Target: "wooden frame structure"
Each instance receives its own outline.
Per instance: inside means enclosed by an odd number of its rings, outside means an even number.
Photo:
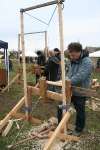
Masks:
[[[44,48],[44,52],[47,60],[48,49],[48,45],[47,42],[48,44],[47,40],[48,42],[47,37],[47,31],[39,31],[37,32],[32,32],[24,33],[24,37],[26,35],[39,34],[43,33],[44,35],[44,41],[45,45]],[[18,61],[20,64],[20,56],[21,44],[20,46],[21,40],[21,34],[18,34]]]
[[[64,59],[64,48],[63,31],[63,25],[62,8],[62,3],[65,1],[63,0],[57,0],[53,1],[38,5],[23,9],[20,10],[20,20],[21,34],[20,32],[22,50],[23,64],[23,70],[24,88],[24,96],[18,103],[10,112],[0,123],[0,132],[4,126],[5,126],[9,119],[13,116],[21,117],[26,119],[27,120],[32,120],[31,111],[31,96],[32,92],[38,95],[42,96],[42,98],[47,99],[45,98],[50,98],[55,100],[62,101],[63,103],[63,105],[62,105],[64,109],[63,110],[64,116],[60,123],[53,134],[52,135],[46,146],[45,145],[44,150],[48,150],[50,149],[52,144],[55,139],[55,138],[59,136],[61,130],[65,128],[65,125],[68,121],[73,111],[72,109],[66,112],[66,108],[65,110],[66,105],[66,101],[69,102],[71,97],[71,84],[68,80],[66,83],[67,86],[65,86],[65,76]],[[61,53],[61,57],[62,75],[62,93],[60,94],[55,92],[47,91],[47,83],[45,79],[44,78],[40,79],[40,80],[39,84],[40,88],[35,87],[27,86],[26,72],[25,55],[24,34],[25,36],[24,29],[24,12],[39,8],[48,6],[56,4],[57,4],[58,8],[59,27],[60,47]],[[17,111],[21,108],[24,103],[25,103],[25,108],[26,112],[24,117],[23,116],[22,114],[18,114]],[[40,120],[33,118],[33,121],[37,123],[40,123]],[[46,39],[47,34],[45,37],[45,41]],[[47,41],[45,45],[47,46]],[[67,96],[66,94],[67,92]],[[20,47],[20,44],[19,45]],[[43,87],[45,88],[42,88]]]
[[[70,102],[72,89],[71,91],[71,85],[70,81],[66,81],[66,84],[65,81],[64,56],[63,32],[63,28],[62,13],[62,2],[64,2],[64,0],[57,0],[55,1],[54,1],[31,7],[25,9],[21,9],[20,11],[21,27],[21,35],[20,33],[21,41],[22,50],[23,62],[23,68],[24,86],[24,96],[17,104],[7,115],[0,123],[0,133],[2,129],[6,125],[10,118],[14,116],[14,117],[19,118],[19,117],[23,119],[31,121],[36,123],[40,123],[42,122],[38,119],[32,117],[31,114],[31,106],[32,108],[31,102],[32,104],[31,99],[32,93],[33,91],[33,94],[41,96],[44,100],[48,100],[46,99],[49,98],[55,100],[62,101],[63,99],[63,107],[66,108],[66,100],[69,104]],[[40,88],[37,87],[27,86],[26,73],[25,55],[24,36],[25,35],[24,30],[24,18],[23,13],[27,11],[43,7],[51,5],[54,5],[52,4],[57,4],[58,6],[59,25],[60,44],[61,54],[62,75],[62,81],[60,84],[59,82],[57,83],[49,81],[45,81],[47,80],[45,78],[41,78],[39,82],[39,86]],[[69,108],[67,112],[66,113],[66,109],[63,109],[64,115],[64,116],[54,132],[50,134],[50,138],[46,145],[44,146],[44,150],[50,150],[53,143],[56,137],[58,137],[61,139],[70,139],[75,141],[79,140],[79,138],[71,136],[66,135],[63,133],[61,133],[62,129],[64,131],[66,124],[73,113],[74,112],[72,108]],[[50,84],[62,87],[62,93],[58,93],[50,91],[47,90],[47,84]],[[26,114],[25,115],[20,113],[18,113],[18,111],[22,106],[25,103]],[[14,82],[19,75],[19,74],[14,78]],[[45,47],[47,46],[47,42],[45,45],[46,45]],[[47,34],[45,37],[46,38]],[[77,90],[79,90],[78,88]],[[86,94],[86,91],[85,92]]]
[[[63,104],[65,107],[66,103],[65,88],[65,76],[64,61],[64,48],[63,33],[63,27],[62,12],[62,3],[65,1],[63,0],[55,0],[57,1],[53,1],[38,5],[31,7],[30,7],[23,9],[20,10],[20,20],[21,26],[20,24],[21,32],[21,44],[22,48],[23,64],[23,70],[24,86],[24,91],[25,101],[25,105],[28,111],[29,106],[28,104],[27,89],[26,71],[25,58],[25,52],[24,37],[24,12],[32,10],[39,8],[40,8],[56,4],[58,5],[58,9],[59,23],[59,33],[60,41],[61,57],[62,73],[62,81],[63,85],[62,86],[63,100]],[[29,115],[27,111],[26,110],[26,113],[27,119]]]
[[[1,131],[7,123],[11,117],[21,118],[27,120],[37,123],[41,123],[42,122],[38,119],[32,117],[31,114],[31,97],[32,92],[36,95],[38,95],[42,97],[45,101],[48,98],[55,100],[62,101],[63,99],[63,107],[66,107],[66,100],[69,104],[70,102],[72,89],[71,91],[71,85],[70,81],[66,81],[66,84],[65,82],[65,78],[64,57],[63,34],[63,30],[62,11],[62,2],[64,2],[64,0],[55,0],[57,1],[53,1],[39,5],[23,9],[20,10],[21,28],[21,34],[18,35],[19,39],[21,36],[22,55],[23,57],[23,68],[24,86],[24,96],[17,104],[7,115],[0,123],[0,133]],[[37,87],[27,86],[26,72],[25,55],[24,36],[25,35],[24,30],[24,18],[23,13],[27,11],[43,7],[51,5],[54,5],[52,4],[57,4],[58,6],[59,25],[60,44],[61,53],[62,77],[62,81],[61,83],[57,82],[59,83],[48,81],[47,82],[45,78],[41,78],[39,82],[39,86],[40,88]],[[52,133],[50,133],[50,138],[46,145],[44,146],[44,150],[50,150],[53,143],[56,137],[58,137],[61,139],[70,139],[76,141],[77,141],[80,139],[77,137],[65,135],[66,134],[62,133],[61,132],[63,128],[63,131],[71,116],[74,112],[72,108],[69,108],[67,112],[66,113],[66,109],[62,109],[65,111],[63,111],[64,115],[61,121],[54,132]],[[58,93],[50,91],[47,90],[47,84],[55,85],[58,86],[62,87],[62,93]],[[18,111],[22,106],[25,103],[26,114],[25,115],[20,113],[18,113]],[[45,48],[47,47],[47,43],[46,38],[47,40],[47,34],[45,34]],[[13,80],[11,83],[11,84],[19,77],[19,73]],[[75,89],[79,90],[81,89],[77,88]],[[90,91],[88,90],[88,96]],[[93,91],[95,97],[95,91]],[[82,91],[86,93],[87,91]],[[20,47],[20,44],[17,46]],[[29,34],[31,33],[27,33],[25,34]],[[20,42],[20,39],[19,40],[19,42],[18,43]],[[91,97],[91,92],[90,95]]]

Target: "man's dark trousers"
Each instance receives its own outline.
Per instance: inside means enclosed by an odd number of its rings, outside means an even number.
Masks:
[[[85,126],[85,105],[86,97],[74,96],[72,96],[71,101],[73,104],[76,110],[76,121],[75,126],[76,124],[75,130],[79,132],[82,132]]]

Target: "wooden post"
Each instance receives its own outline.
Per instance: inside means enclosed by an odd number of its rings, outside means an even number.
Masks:
[[[60,0],[58,0],[58,9],[59,23],[59,33],[60,43],[61,57],[61,63],[62,77],[62,93],[63,97],[62,95],[63,99],[62,100],[63,104],[62,104],[64,109],[63,110],[63,116],[66,112],[66,108],[65,110],[66,106],[66,101],[65,86],[65,71],[64,56],[64,46],[63,31],[63,22],[62,9],[62,5]],[[63,130],[62,128],[63,133],[64,132],[66,132],[66,124]]]
[[[29,108],[27,96],[27,82],[26,73],[26,69],[25,56],[25,51],[24,38],[24,18],[23,13],[20,9],[20,17],[21,21],[20,19],[21,25],[21,41],[22,51],[23,65],[23,75],[24,85],[24,89],[25,103],[25,107],[27,108],[26,111],[26,117],[28,121],[29,116],[29,112],[27,111]]]
[[[48,51],[47,40],[47,31],[45,31],[45,52],[46,62],[47,60],[48,55]]]
[[[66,80],[66,87],[65,91],[66,89],[65,93],[66,91],[66,96],[67,108],[66,108],[67,110],[70,106],[71,100],[72,91],[71,90],[71,81],[70,80]],[[67,123],[66,128],[66,133],[68,128],[69,123]],[[70,120],[69,119],[69,121],[70,121]]]
[[[71,115],[71,113],[72,115],[74,111],[73,108],[70,108],[65,114],[63,118],[59,124],[51,137],[45,146],[43,150],[50,150],[51,147],[56,137],[58,137],[59,134],[62,128],[64,128],[66,122],[67,123],[68,122]]]
[[[66,99],[67,103],[69,103],[70,105],[71,101],[71,97],[72,93],[71,88],[71,81],[70,80],[66,80],[66,89],[65,87],[66,91],[65,89],[66,95]]]
[[[20,65],[20,34],[18,34],[18,62]]]
[[[28,103],[29,109],[28,107],[29,115],[29,119],[28,117],[29,121],[30,121],[32,117],[32,113],[31,115],[32,111],[32,89],[29,89],[27,86],[27,95]]]
[[[47,89],[46,78],[45,77],[41,77],[39,81],[40,93],[40,95],[44,101],[45,103],[47,98],[46,93]]]
[[[61,62],[62,76],[62,88],[63,102],[63,106],[66,106],[66,101],[65,86],[65,72],[64,57],[64,47],[63,32],[63,25],[62,10],[62,3],[61,5],[60,0],[58,0],[58,8],[59,22],[59,31],[60,43],[61,57]],[[67,111],[63,110],[63,114],[64,113]]]

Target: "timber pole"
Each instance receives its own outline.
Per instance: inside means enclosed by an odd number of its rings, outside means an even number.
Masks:
[[[23,9],[20,10],[23,12],[24,12],[36,9],[48,6],[53,5],[58,3],[58,0],[53,1],[49,2],[48,2],[34,6]],[[60,4],[62,2],[64,2],[64,0],[60,0]]]
[[[20,34],[18,34],[18,64],[20,64]]]
[[[23,65],[23,73],[24,87],[24,91],[25,103],[26,117],[28,121],[29,119],[29,110],[28,112],[29,108],[27,94],[27,83],[26,72],[26,68],[25,55],[25,51],[24,38],[24,18],[23,13],[20,9],[20,17],[21,21],[20,19],[21,27],[20,25],[21,29],[21,43],[22,51]]]
[[[58,9],[59,23],[59,31],[60,43],[61,57],[61,63],[62,77],[62,90],[63,100],[63,104],[64,108],[66,105],[66,101],[65,86],[65,72],[64,57],[64,46],[63,31],[63,22],[62,7],[62,3],[61,5],[60,0],[58,0]],[[63,112],[64,113],[67,111],[64,109]]]
[[[48,51],[47,40],[47,31],[45,31],[45,52],[46,62],[47,60],[48,55]]]
[[[56,138],[57,136],[58,138],[58,136],[63,128],[64,128],[65,124],[68,123],[69,120],[71,116],[74,112],[74,109],[73,108],[69,108],[69,109],[65,114],[61,121],[54,132],[49,140],[45,146],[43,150],[51,150],[51,147],[54,142]]]

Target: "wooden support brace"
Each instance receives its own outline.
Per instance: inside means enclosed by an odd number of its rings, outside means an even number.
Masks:
[[[65,140],[70,141],[77,141],[75,142],[79,141],[80,138],[76,136],[70,135],[66,135],[62,133],[59,133],[57,137],[58,138],[63,141],[67,141]],[[52,136],[54,132],[51,131],[51,133],[50,131],[48,136],[51,137]]]
[[[10,86],[19,78],[20,74],[19,73],[10,81],[9,85],[8,85],[1,91],[2,93],[6,91],[8,88]]]
[[[57,127],[53,134],[45,146],[43,150],[50,150],[51,147],[53,143],[56,138],[56,136],[57,138],[61,130],[65,125],[67,122],[68,124],[69,119],[72,113],[73,115],[74,111],[73,108],[70,108],[65,114],[61,121]]]
[[[15,113],[11,116],[17,119],[27,120],[26,119],[26,118],[25,114],[17,112],[18,113]],[[30,115],[30,120],[28,120],[32,123],[36,124],[40,124],[41,122],[41,120],[37,118],[35,118],[31,116]]]
[[[51,99],[52,100],[62,101],[62,94],[56,93],[57,92],[47,91],[47,97]]]
[[[47,89],[46,96],[46,97],[51,99],[52,100],[62,101],[62,94],[56,93],[57,92],[48,91]],[[40,95],[40,89],[35,87],[29,86],[27,87],[30,89],[32,89],[33,94],[38,95]]]
[[[10,120],[7,126],[4,131],[3,130],[2,136],[6,136],[9,132],[11,129],[13,124],[13,120]]]
[[[15,106],[7,115],[0,123],[0,133],[2,129],[8,122],[10,118],[11,119],[12,114],[16,113],[22,106],[24,103],[24,96],[17,104],[16,106],[15,104]]]

